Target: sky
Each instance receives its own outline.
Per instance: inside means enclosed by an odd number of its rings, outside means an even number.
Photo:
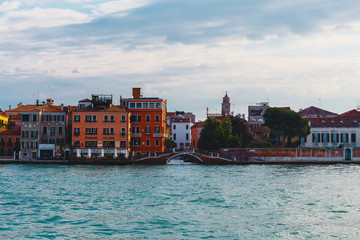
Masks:
[[[14,0],[0,2],[0,108],[7,110],[10,104],[13,108],[19,103],[34,104],[38,97],[42,100],[52,97],[56,104],[77,105],[78,100],[90,98],[92,94],[113,94],[114,104],[118,104],[120,97],[132,97],[132,87],[142,87],[143,97],[159,97],[167,100],[169,111],[193,112],[199,121],[206,118],[206,107],[211,113],[220,112],[222,99],[227,91],[234,113],[247,114],[247,106],[266,101],[272,106],[290,106],[294,111],[311,106],[320,107],[333,112],[340,113],[356,108],[360,103],[358,84],[360,77],[360,1],[354,0],[255,0],[126,0],[112,1],[90,0]]]

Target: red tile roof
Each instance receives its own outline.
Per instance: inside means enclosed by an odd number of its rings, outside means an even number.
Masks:
[[[299,114],[304,117],[310,117],[327,116],[337,116],[338,114],[322,109],[312,106],[307,108],[299,110]]]
[[[354,109],[352,110],[351,110],[340,115],[338,116],[342,117],[353,118],[359,118],[360,120],[360,111],[358,111]]]
[[[87,98],[85,99],[78,101],[80,102],[93,102],[89,99]]]
[[[348,118],[336,117],[334,118],[318,118],[308,119],[311,125],[309,126],[314,127],[359,127],[360,119]]]

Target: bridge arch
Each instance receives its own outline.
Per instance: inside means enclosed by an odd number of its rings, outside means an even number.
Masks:
[[[170,157],[167,161],[168,162],[172,159],[173,159],[180,156],[188,156],[192,157],[196,159],[201,163],[203,163],[203,160],[195,154],[184,152],[180,152],[182,153],[178,153]]]

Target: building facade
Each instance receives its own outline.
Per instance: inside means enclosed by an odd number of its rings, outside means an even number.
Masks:
[[[79,158],[80,155],[89,157],[94,156],[105,156],[106,153],[115,156],[120,156],[127,157],[130,149],[130,113],[121,107],[112,105],[112,95],[92,95],[92,100],[80,101],[78,110],[74,111],[72,114],[72,144]]]
[[[171,140],[173,140],[177,145],[177,149],[184,150],[189,150],[191,147],[191,130],[192,124],[190,120],[181,115],[177,116],[171,120]]]
[[[131,136],[130,147],[133,154],[138,156],[145,155],[154,155],[165,151],[165,141],[168,136],[167,123],[167,102],[160,98],[155,97],[151,98],[144,98],[141,93],[141,88],[133,88],[133,98],[120,98],[121,107],[122,107],[128,110],[131,114]]]

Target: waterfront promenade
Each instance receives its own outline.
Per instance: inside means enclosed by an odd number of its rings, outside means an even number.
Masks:
[[[166,164],[172,159],[182,159],[186,162],[198,164],[239,165],[262,164],[341,164],[360,164],[360,149],[346,148],[327,149],[323,148],[286,148],[264,149],[254,149],[248,148],[240,149],[236,148],[234,149],[221,149],[217,152],[199,151],[173,152],[150,156],[140,156],[126,159],[112,158],[102,158],[94,157],[88,158],[84,157],[80,158],[71,158],[67,160],[55,159],[40,160],[38,159],[23,159],[15,160],[10,157],[0,157],[0,164],[61,164],[67,164],[72,165],[76,164],[83,165],[131,165],[144,164],[159,165]]]

